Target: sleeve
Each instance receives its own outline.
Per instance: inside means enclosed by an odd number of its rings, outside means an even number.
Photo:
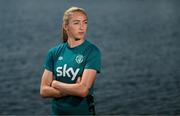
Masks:
[[[101,69],[101,53],[99,49],[93,49],[88,56],[87,59],[85,66],[85,69],[93,69],[97,71],[97,73],[100,73]]]
[[[53,67],[54,63],[53,58],[53,49],[50,49],[48,52],[48,53],[45,59],[44,66],[43,64],[44,69],[46,69],[52,72],[53,72]]]

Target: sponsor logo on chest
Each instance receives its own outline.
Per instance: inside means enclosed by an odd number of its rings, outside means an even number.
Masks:
[[[74,80],[78,73],[80,69],[78,67],[75,71],[72,67],[69,67],[68,69],[67,64],[63,64],[65,65],[62,67],[58,67],[56,68],[57,76],[61,76],[66,77],[66,76],[71,78],[72,82]]]

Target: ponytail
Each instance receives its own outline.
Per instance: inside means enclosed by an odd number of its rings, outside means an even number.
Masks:
[[[62,27],[62,39],[63,43],[67,42],[68,38],[68,36],[65,29]]]

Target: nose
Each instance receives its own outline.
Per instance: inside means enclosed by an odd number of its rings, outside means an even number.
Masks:
[[[84,23],[80,23],[80,29],[83,30],[85,29],[85,24]]]

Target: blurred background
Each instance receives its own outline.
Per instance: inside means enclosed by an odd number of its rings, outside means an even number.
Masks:
[[[154,114],[159,115],[165,114],[167,115],[180,114],[180,12],[180,0],[90,0],[92,1],[84,0],[25,0],[0,0],[0,88],[0,115],[49,115],[51,111],[51,100],[40,98],[39,91],[40,82],[43,71],[43,65],[48,49],[59,44],[61,35],[60,30],[64,11],[71,6],[77,6],[86,9],[88,16],[88,28],[87,39],[98,46],[102,53],[102,71],[97,77],[95,84],[96,108],[97,114]]]

